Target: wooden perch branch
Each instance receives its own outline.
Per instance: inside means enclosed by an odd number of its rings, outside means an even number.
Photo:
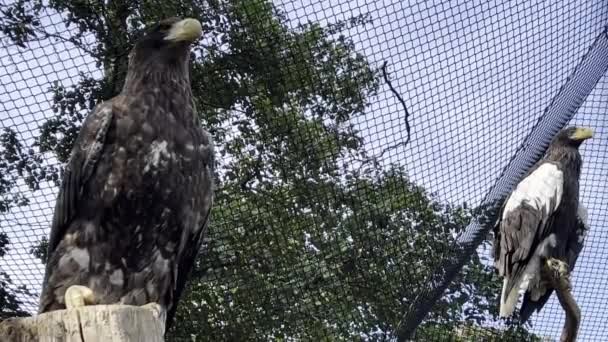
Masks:
[[[572,295],[570,285],[568,280],[563,278],[558,279],[554,279],[553,284],[560,303],[566,314],[565,321],[560,340],[560,342],[574,342],[576,339],[580,323],[581,313],[580,309]]]
[[[546,276],[550,279],[551,286],[555,289],[559,301],[565,313],[565,321],[560,340],[560,342],[575,342],[580,324],[581,314],[580,309],[571,293],[571,286],[569,278],[569,268],[567,264],[556,259],[549,259],[545,265],[544,271]]]
[[[29,342],[39,341],[44,342],[58,341],[71,342],[100,342],[104,341],[111,342],[163,342],[163,325],[160,321],[158,312],[149,306],[140,307],[123,305],[96,305],[67,310],[60,310],[42,314],[37,316],[24,318],[15,318],[0,322],[0,341]]]

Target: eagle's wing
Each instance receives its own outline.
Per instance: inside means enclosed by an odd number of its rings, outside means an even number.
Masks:
[[[165,331],[167,331],[171,328],[176,312],[179,300],[184,290],[191,271],[194,267],[194,264],[196,260],[203,237],[207,229],[208,222],[209,220],[210,210],[208,210],[202,227],[198,231],[187,243],[184,247],[184,252],[179,263],[177,273],[177,278],[172,297],[172,303],[168,310],[166,320]]]
[[[510,316],[517,302],[519,286],[522,281],[529,260],[539,243],[547,237],[552,226],[554,214],[560,203],[563,190],[563,174],[556,165],[550,162],[542,162],[522,180],[508,198],[500,215],[498,225],[498,238],[495,242],[495,265],[499,273],[504,279],[500,310],[501,316]]]
[[[98,104],[86,118],[77,137],[68,162],[66,166],[57,199],[52,223],[47,255],[49,259],[63,237],[70,223],[76,214],[78,203],[82,195],[82,189],[94,171],[105,144],[107,132],[111,124],[113,115],[112,108],[112,100]],[[49,267],[54,267],[49,261],[44,283],[46,283],[49,272]]]
[[[213,200],[213,193],[214,189],[213,184],[213,174],[215,165],[214,147],[210,135],[204,130],[202,130],[202,145],[206,151],[201,157],[204,164],[204,176],[201,184],[194,184],[192,185],[200,189],[201,205],[203,212],[202,219],[200,225],[197,229],[184,229],[178,252],[177,261],[178,265],[176,278],[174,288],[172,294],[172,300],[167,312],[165,331],[169,330],[172,324],[177,309],[178,303],[184,290],[191,271],[194,267],[195,262],[204,237],[207,231]]]
[[[569,266],[569,271],[572,272],[583,247],[585,237],[589,229],[587,222],[587,210],[579,202],[576,224],[576,228],[568,241],[567,252],[567,262]],[[528,320],[534,311],[540,311],[544,306],[554,291],[550,288],[536,301],[531,300],[530,292],[525,294],[520,313],[520,320],[523,324]]]
[[[567,260],[569,267],[570,272],[572,271],[577,261],[579,256],[582,251],[585,239],[590,229],[587,218],[588,216],[587,210],[579,201],[577,214],[576,227],[568,241],[567,252]]]

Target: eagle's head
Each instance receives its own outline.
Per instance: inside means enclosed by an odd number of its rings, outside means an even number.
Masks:
[[[185,91],[189,91],[189,67],[190,45],[202,35],[202,26],[198,20],[190,18],[183,19],[179,18],[170,18],[161,21],[151,27],[143,37],[139,39],[130,52],[126,77],[122,92],[127,93],[149,88],[151,84],[161,85],[172,84],[180,84]]]
[[[588,128],[577,127],[569,127],[562,130],[556,135],[552,142],[551,147],[572,147],[577,148],[581,145],[583,141],[592,137],[593,135],[593,130]]]
[[[200,37],[202,33],[202,26],[198,20],[191,18],[182,19],[180,18],[169,18],[161,21],[152,27],[147,32],[142,38],[138,40],[131,52],[130,58],[133,62],[134,59],[141,63],[182,63],[188,61],[190,49],[190,45]]]

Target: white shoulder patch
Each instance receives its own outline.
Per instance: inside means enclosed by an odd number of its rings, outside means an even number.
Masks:
[[[508,199],[503,213],[502,218],[504,219],[508,213],[520,206],[524,202],[536,209],[544,211],[547,217],[559,206],[563,192],[563,174],[553,163],[544,163],[533,172],[521,181]],[[551,205],[554,201],[554,206]]]

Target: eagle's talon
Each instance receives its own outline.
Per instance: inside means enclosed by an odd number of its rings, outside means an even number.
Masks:
[[[95,304],[95,299],[93,291],[89,288],[85,286],[74,285],[69,287],[66,291],[64,298],[65,298],[65,304],[67,309],[71,309],[85,306],[86,305],[91,305]]]
[[[568,264],[558,259],[551,258],[547,260],[547,266],[549,269],[555,283],[559,284],[563,284],[567,289],[571,289],[569,275],[569,268]]]

